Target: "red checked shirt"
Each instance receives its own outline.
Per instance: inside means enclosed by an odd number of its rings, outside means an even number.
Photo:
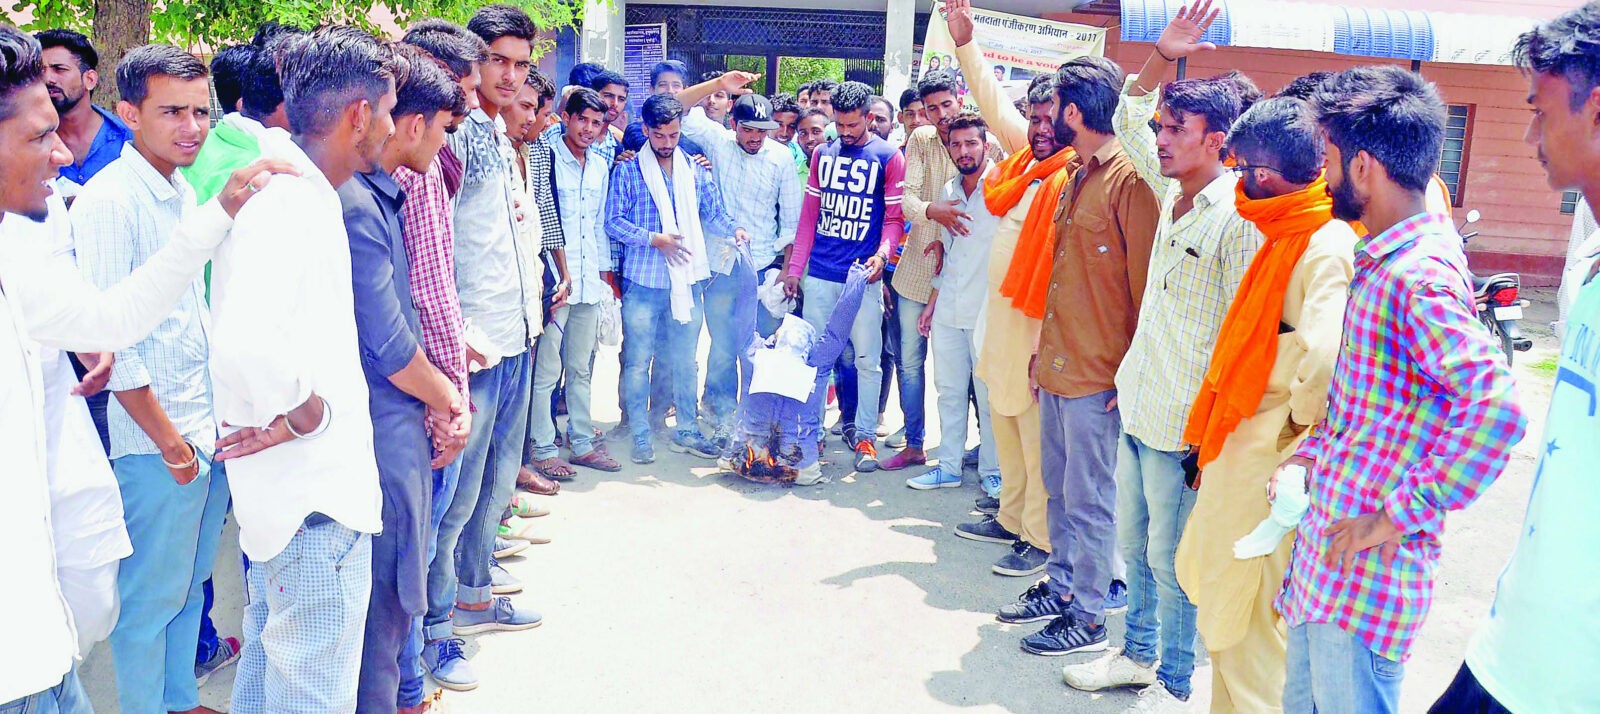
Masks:
[[[402,166],[394,171],[394,178],[407,195],[401,210],[403,237],[410,265],[411,294],[419,315],[424,353],[435,366],[456,385],[465,404],[469,398],[464,325],[456,287],[454,267],[454,242],[450,201],[440,165],[436,159],[424,176]]]
[[[1515,398],[1513,378],[1497,345],[1476,318],[1462,241],[1446,215],[1424,212],[1358,245],[1344,325],[1344,341],[1333,376],[1328,420],[1296,453],[1315,460],[1309,481],[1310,508],[1301,522],[1278,608],[1290,626],[1329,622],[1356,636],[1370,650],[1391,660],[1404,661],[1430,606],[1446,511],[1465,509],[1501,472],[1527,424]],[[1384,509],[1406,535],[1393,565],[1384,566],[1378,547],[1357,554],[1348,575],[1322,564],[1329,524]]]

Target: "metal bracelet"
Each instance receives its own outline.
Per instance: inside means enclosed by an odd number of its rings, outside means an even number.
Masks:
[[[284,417],[285,426],[293,437],[302,440],[311,440],[323,435],[331,422],[331,406],[325,399],[318,395],[318,399],[322,402],[324,412],[321,421],[318,426],[306,434],[296,432],[286,413]]]
[[[185,471],[197,465],[199,458],[199,449],[186,439],[184,439],[184,443],[190,447],[192,452],[191,459],[182,464],[175,464],[165,461],[164,456],[162,460],[165,466],[172,470],[180,470]]]

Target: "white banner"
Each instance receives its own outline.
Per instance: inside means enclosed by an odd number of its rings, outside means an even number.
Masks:
[[[1106,28],[1052,21],[980,9],[975,7],[972,11],[974,16],[974,40],[979,44],[997,79],[1001,81],[1027,81],[1040,74],[1054,72],[1067,60],[1086,55],[1103,56]],[[966,82],[955,56],[955,46],[943,17],[944,9],[941,4],[936,15],[930,19],[923,45],[917,76],[939,69],[954,70],[965,93]]]

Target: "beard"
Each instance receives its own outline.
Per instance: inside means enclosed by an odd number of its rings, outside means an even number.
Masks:
[[[84,98],[83,94],[73,97],[69,96],[63,91],[62,96],[58,98],[52,95],[50,98],[52,105],[58,114],[64,114],[75,108]]]
[[[1342,180],[1336,185],[1330,182],[1327,189],[1333,201],[1332,210],[1333,216],[1339,220],[1350,221],[1360,220],[1366,204],[1356,195],[1352,184],[1347,180]]]
[[[668,159],[672,157],[677,148],[676,145],[665,149],[658,148],[653,145],[651,147],[653,154],[661,159]]]
[[[969,176],[975,173],[982,167],[977,161],[973,161],[968,164],[957,163],[956,166],[959,173],[965,176]]]
[[[1054,123],[1054,139],[1057,147],[1065,147],[1070,146],[1076,141],[1076,131],[1066,124],[1063,120],[1057,119]]]

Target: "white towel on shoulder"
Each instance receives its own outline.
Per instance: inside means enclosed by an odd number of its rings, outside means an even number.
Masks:
[[[660,217],[664,233],[680,235],[684,238],[684,246],[690,253],[690,262],[685,265],[667,264],[671,283],[670,300],[672,318],[681,324],[690,322],[694,305],[692,285],[711,276],[700,218],[694,169],[681,149],[673,151],[672,195],[669,200],[665,178],[660,166],[653,153],[642,154],[638,159],[643,178]],[[675,210],[674,205],[683,210]]]

